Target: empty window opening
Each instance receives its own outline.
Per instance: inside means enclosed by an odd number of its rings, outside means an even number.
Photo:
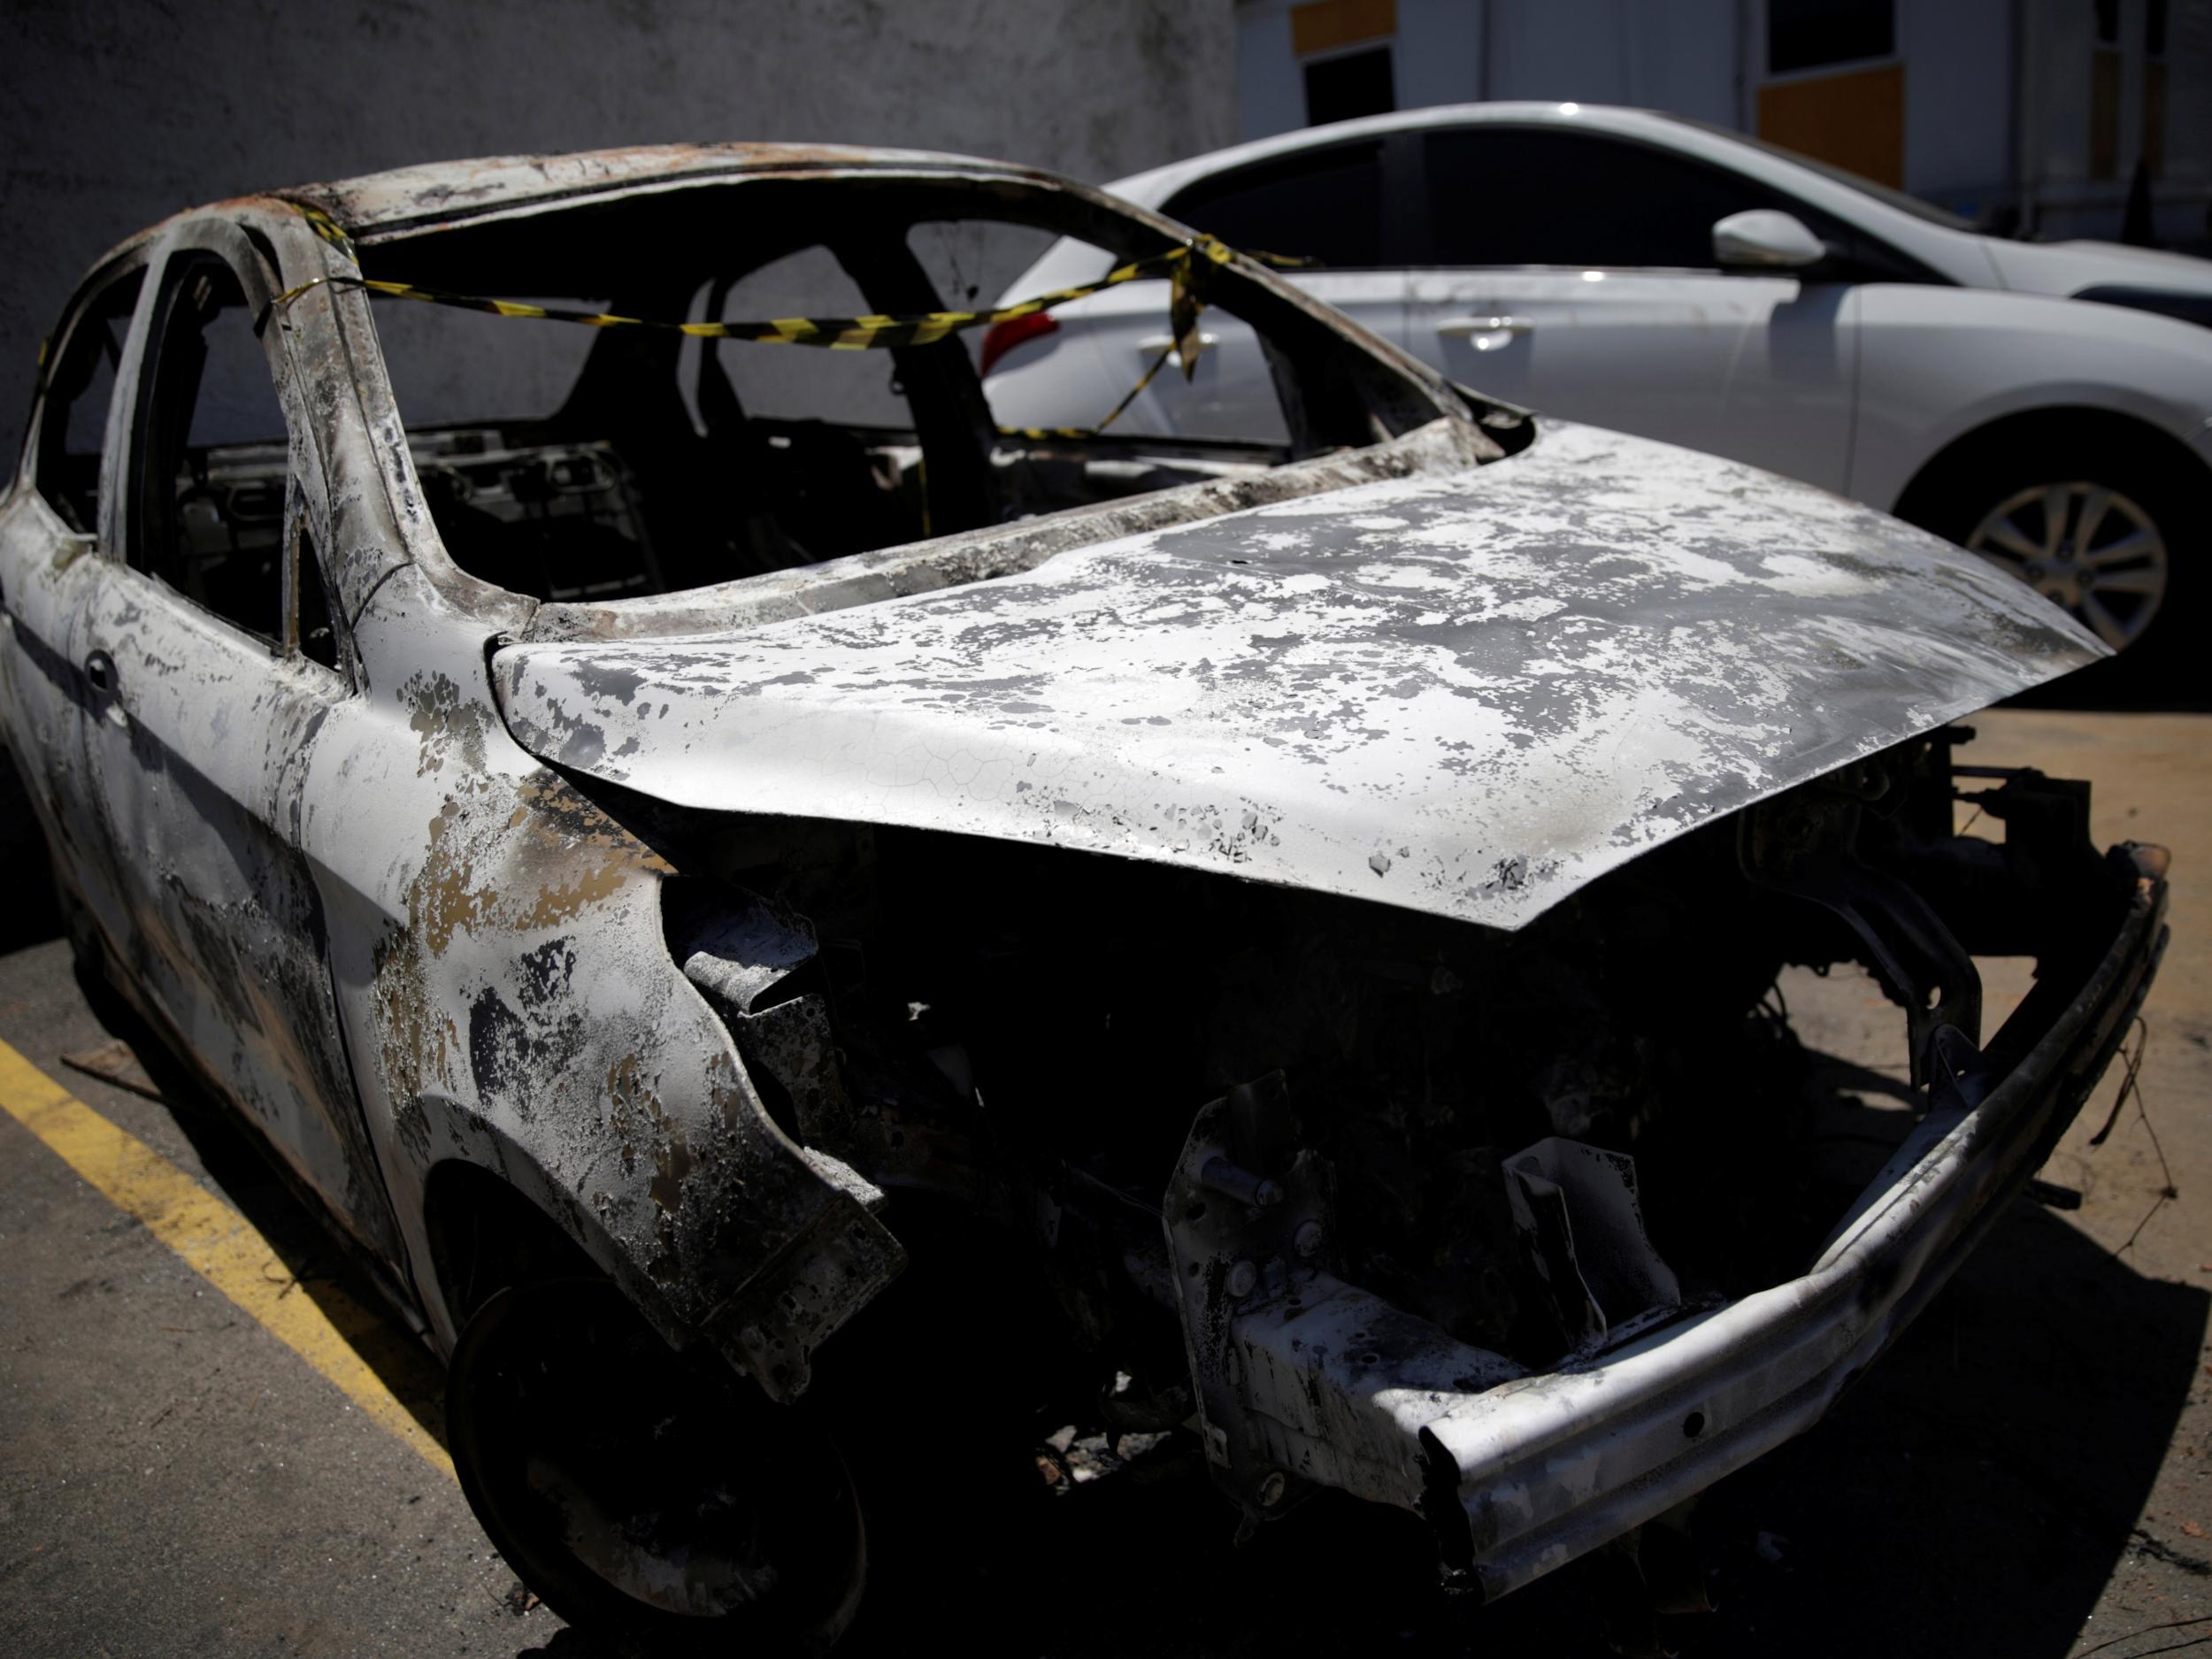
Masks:
[[[73,529],[88,535],[96,530],[101,458],[122,349],[142,284],[142,267],[114,280],[91,301],[71,329],[48,383],[37,465],[37,486],[50,504]]]
[[[266,356],[237,277],[222,259],[211,254],[188,253],[172,257],[165,273],[149,345],[150,370],[142,389],[137,442],[138,484],[132,498],[129,559],[207,610],[273,645],[284,640],[282,559],[289,453],[285,420]]]
[[[1241,318],[1259,333],[1285,414],[1282,442],[1000,430],[978,373],[983,327],[846,349],[701,336],[664,326],[589,327],[393,298],[373,303],[377,338],[426,502],[447,550],[465,571],[513,592],[558,602],[606,602],[740,580],[1022,518],[1386,437],[1434,415],[1386,365],[1261,285],[1218,267],[1205,273],[1209,322]],[[1071,193],[1010,180],[952,182],[889,178],[761,180],[598,200],[503,222],[449,227],[363,248],[364,274],[444,292],[603,312],[658,325],[902,317],[987,311],[1018,273],[1064,237],[1098,250],[1099,268],[1171,254],[1177,244],[1144,223]],[[1125,457],[1141,445],[1144,465],[1092,465],[1099,449]],[[1157,280],[1158,326],[1164,331],[1167,283]]]

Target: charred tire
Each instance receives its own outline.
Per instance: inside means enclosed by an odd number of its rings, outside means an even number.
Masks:
[[[454,1354],[448,1385],[449,1440],[462,1486],[487,1533],[522,1580],[565,1618],[627,1653],[820,1655],[836,1641],[856,1612],[865,1573],[865,1534],[854,1486],[835,1445],[806,1411],[775,1405],[710,1350],[680,1355],[668,1348],[614,1286],[602,1279],[547,1280],[500,1291],[471,1320]]]
[[[70,946],[73,966],[81,985],[106,985],[106,952],[92,914],[59,859],[47,849],[52,903],[63,933]]]
[[[2148,442],[2131,448],[2110,440],[2068,442],[2056,432],[1997,434],[1949,455],[1929,477],[1916,481],[1896,509],[1899,516],[1956,542],[2043,592],[2124,656],[2069,683],[2065,695],[2093,684],[2102,693],[2131,694],[2181,688],[2193,624],[2202,616],[2208,526],[2203,478],[2190,479],[2184,463]]]

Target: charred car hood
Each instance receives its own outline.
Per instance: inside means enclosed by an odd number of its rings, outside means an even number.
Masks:
[[[1069,551],[1024,574],[705,637],[507,645],[494,655],[495,688],[516,738],[543,760],[688,808],[897,825],[1064,846],[1358,896],[1509,930],[1654,843],[2105,655],[2103,647],[2027,588],[1889,517],[1742,465],[1598,429],[1548,421],[1530,449],[1485,466],[1352,487]]]

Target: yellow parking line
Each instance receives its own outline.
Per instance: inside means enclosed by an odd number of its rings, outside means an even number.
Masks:
[[[151,1148],[73,1096],[9,1045],[0,1041],[0,1104],[110,1202],[135,1218],[217,1289],[302,1357],[376,1424],[405,1442],[449,1479],[455,1474],[450,1458],[357,1352],[357,1344],[373,1343],[383,1326],[378,1317],[330,1286],[302,1294],[275,1251],[244,1217]]]

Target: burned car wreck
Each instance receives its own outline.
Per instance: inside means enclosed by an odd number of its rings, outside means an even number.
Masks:
[[[838,1420],[809,1407],[864,1348],[873,1304],[949,1213],[1000,1240],[1001,1273],[966,1290],[1128,1378],[1125,1425],[1193,1434],[1231,1508],[1255,1527],[1327,1486],[1424,1517],[1448,1585],[1499,1595],[1646,1522],[1809,1424],[1916,1310],[2039,1164],[2110,1060],[2163,945],[2163,855],[2089,842],[2086,786],[1967,764],[1958,718],[2106,654],[2056,608],[1978,561],[1878,514],[1732,464],[1482,403],[1217,244],[1048,174],[940,156],[735,145],[454,165],[243,200],[180,216],[111,255],[64,319],[0,530],[7,735],[41,812],[78,944],[264,1137],[451,1367],[451,1447],[472,1502],[517,1571],[569,1618],[664,1639],[831,1642],[859,1605],[867,1550]],[[1288,438],[1250,445],[998,428],[976,374],[978,262],[1018,236],[1083,238],[1174,290],[1158,373],[1189,367],[1204,323],[1259,336]],[[1891,999],[1916,1114],[1885,1169],[1844,1210],[1779,1219],[1751,1199],[1793,1179],[1770,987],[1787,964],[1862,964]],[[1976,956],[2033,956],[2037,987],[2001,1023],[1985,1020]]]

